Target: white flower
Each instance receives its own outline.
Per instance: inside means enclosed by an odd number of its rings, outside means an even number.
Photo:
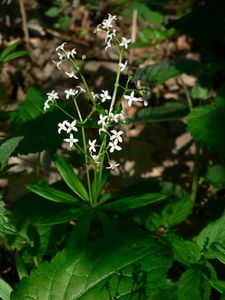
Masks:
[[[61,69],[60,64],[63,62],[61,61],[57,62],[57,61],[52,60],[52,62],[56,65],[58,69]]]
[[[66,54],[66,56],[69,60],[70,57],[75,58],[73,57],[77,54],[76,49],[76,48],[72,49],[71,51],[67,51]]]
[[[78,131],[77,127],[75,126],[76,124],[76,120],[72,121],[70,124],[67,120],[65,123],[68,128],[67,129],[67,133],[70,133],[72,131]]]
[[[47,93],[48,99],[49,100],[54,100],[59,99],[57,91],[56,93],[55,90],[50,91],[52,92]]]
[[[62,50],[63,52],[64,50],[65,43],[66,44],[68,43],[64,42],[56,48],[56,51]]]
[[[64,60],[66,57],[64,53],[57,52],[57,54],[59,58],[60,61]]]
[[[50,105],[54,103],[54,101],[50,99],[49,99],[45,101],[44,106],[44,111],[46,111],[49,107],[50,109]]]
[[[64,141],[69,143],[71,148],[73,147],[73,144],[78,142],[78,139],[74,138],[73,134],[71,133],[69,138],[64,139]]]
[[[117,16],[113,16],[110,14],[108,14],[108,19],[104,19],[101,24],[102,24],[102,27],[107,30],[113,27],[112,23],[116,20],[117,20]]]
[[[110,139],[111,141],[122,142],[122,137],[121,136],[123,133],[123,131],[118,131],[118,132],[115,130],[111,130],[111,133],[114,134],[110,136]]]
[[[92,92],[91,91],[92,96],[97,99],[99,98],[99,94]]]
[[[69,74],[69,72],[65,72],[65,73],[69,78],[73,78],[78,79],[78,78],[74,72],[75,71],[71,71]]]
[[[104,115],[99,115],[99,119],[98,124],[101,125],[103,126],[101,127],[105,127],[107,125],[107,121],[108,117],[107,115],[103,116]]]
[[[74,96],[79,93],[78,92],[78,91],[74,89],[67,89],[66,91],[65,89],[66,99],[69,99],[70,96]]]
[[[76,86],[76,89],[77,87],[80,91],[81,92],[85,93],[85,89],[80,86]]]
[[[117,164],[111,161],[111,163],[109,160],[109,166],[105,168],[108,169],[112,169],[112,170],[119,166],[120,164],[121,163],[117,163]]]
[[[96,164],[100,164],[102,162],[99,162],[99,155],[91,155],[92,159],[94,160]]]
[[[96,152],[96,148],[95,147],[97,146],[95,145],[97,141],[96,140],[95,138],[92,142],[89,138],[89,151],[90,153],[95,152]]]
[[[101,102],[104,103],[107,99],[110,100],[111,99],[111,95],[110,97],[108,90],[103,90],[101,91],[102,93],[100,95],[101,99],[102,97]]]
[[[119,45],[122,47],[124,47],[126,50],[128,47],[128,45],[131,41],[131,39],[127,39],[124,37],[122,37],[122,40]]]
[[[121,73],[122,72],[127,68],[128,60],[126,60],[124,64],[122,63],[119,64],[120,68]]]
[[[128,99],[128,106],[132,106],[132,104],[133,102],[144,101],[140,98],[134,97],[134,91],[132,91],[130,95],[125,95],[124,97],[127,101]]]
[[[114,142],[109,142],[110,151],[109,149],[110,153],[113,153],[114,151],[115,150],[120,151],[122,148],[118,145],[118,141],[116,140],[112,141]]]
[[[124,113],[122,112],[118,114],[115,114],[113,117],[113,121],[117,123],[118,122],[124,122],[126,119],[126,117]]]
[[[107,34],[105,38],[105,41],[107,44],[105,48],[105,51],[110,47],[112,46],[113,37],[117,36],[116,35],[116,29],[113,29],[113,31],[107,31]]]
[[[58,123],[58,132],[60,135],[61,131],[67,131],[67,127],[66,126],[68,122],[67,120],[63,121],[62,123]]]

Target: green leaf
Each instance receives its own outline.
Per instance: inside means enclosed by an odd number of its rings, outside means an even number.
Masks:
[[[118,211],[122,212],[126,211],[130,209],[133,209],[141,207],[161,201],[166,199],[166,196],[162,194],[158,193],[151,193],[147,194],[128,197],[121,199],[113,201],[113,202],[102,205],[101,208],[105,210]]]
[[[164,238],[170,245],[172,249],[174,257],[174,261],[175,260],[179,262],[188,266],[192,264],[196,263],[200,260],[201,256],[201,254],[199,246],[195,243],[191,241],[187,241],[178,236],[174,234],[169,234],[169,233],[164,236]]]
[[[49,17],[52,17],[53,18],[58,16],[59,14],[59,9],[55,6],[50,7],[47,11],[46,10],[44,14]]]
[[[30,184],[25,187],[29,188],[27,189],[39,195],[44,198],[54,202],[69,204],[73,204],[80,203],[80,199],[70,195],[66,193],[51,187],[41,184]]]
[[[19,40],[20,41],[17,41],[6,47],[0,54],[0,62],[2,62],[5,57],[11,52],[17,48],[18,46],[19,45],[23,42]]]
[[[140,297],[144,294],[149,293],[148,287],[150,287],[151,293],[155,292],[165,279],[167,271],[171,264],[170,255],[160,244],[139,232],[127,232],[117,233],[106,240],[98,240],[92,243],[87,244],[82,251],[78,248],[78,252],[73,246],[73,251],[65,250],[59,254],[49,263],[43,263],[37,270],[33,271],[30,277],[23,279],[12,294],[11,300],[38,299],[46,300],[53,299],[57,296],[57,300],[63,300],[80,299],[84,300],[101,299],[110,299],[110,296],[120,298],[124,295],[130,296],[135,295]],[[146,292],[146,284],[149,284]]]
[[[3,143],[0,147],[0,170],[1,172],[4,168],[8,159],[12,154],[16,148],[23,138],[23,136],[17,136],[19,137],[14,137],[9,139]]]
[[[184,117],[185,116],[189,113],[189,109],[187,105],[183,103],[177,102],[169,102],[162,106],[160,106],[152,108],[144,108],[138,111],[133,118],[133,121],[137,122],[158,122],[176,120]]]
[[[219,105],[216,104],[212,105],[206,105],[201,107],[197,107],[193,109],[193,111],[189,114],[188,119],[188,129],[192,135],[195,140],[200,144],[207,147],[216,152],[220,152],[223,156],[225,152],[225,117],[224,119],[225,111],[225,105]]]
[[[20,280],[23,280],[21,279],[28,276],[28,273],[25,265],[23,260],[20,256],[16,254],[15,257],[15,259],[16,269]]]
[[[190,198],[189,196],[183,198],[178,201],[170,203],[164,208],[161,214],[163,222],[164,223],[160,225],[164,225],[166,228],[174,226],[181,223],[182,222],[191,214],[193,207],[193,203]]]
[[[215,258],[215,255],[210,248],[211,244],[218,241],[223,245],[225,246],[225,230],[224,232],[225,224],[225,215],[224,215],[220,217],[220,218],[213,222],[207,225],[199,234],[199,235],[194,238],[194,241],[199,245],[201,250],[206,258]]]
[[[177,287],[176,283],[175,283],[171,281],[167,280],[164,284],[161,285],[159,291],[153,294],[151,298],[151,300],[178,300],[177,293]]]
[[[207,85],[209,86],[203,86],[198,80],[197,82],[192,89],[191,94],[192,98],[195,99],[201,99],[205,100],[209,98],[211,94],[211,86]]]
[[[57,168],[59,172],[66,184],[70,187],[72,191],[76,194],[82,199],[86,201],[90,200],[87,192],[83,184],[73,170],[67,163],[63,158],[58,156],[54,161]]]
[[[6,235],[10,234],[14,234],[16,232],[14,227],[13,226],[10,222],[7,216],[6,217],[7,212],[5,208],[4,209],[4,204],[2,200],[2,196],[0,193],[0,237],[4,237]]]
[[[217,242],[213,242],[210,247],[214,254],[216,258],[224,264],[225,264],[225,245],[224,247],[221,243]]]
[[[204,176],[205,179],[213,185],[216,189],[217,190],[223,190],[221,189],[225,188],[225,167],[221,165],[212,165],[214,166],[209,166],[207,171],[205,175]]]
[[[10,295],[12,291],[12,290],[11,286],[2,279],[0,277],[0,299],[3,300],[10,300]]]
[[[216,279],[214,279],[214,278],[210,280],[210,283],[212,287],[221,293],[224,293],[225,291],[225,281],[220,280]]]
[[[30,53],[26,50],[20,50],[22,51],[17,51],[13,53],[10,54],[3,59],[3,62],[6,62],[14,59],[20,57],[28,55]]]
[[[179,281],[178,282],[178,296],[179,300],[191,300],[189,299],[198,300],[209,300],[210,298],[210,293],[211,289],[210,286],[209,281],[205,274],[196,266],[189,269],[181,275],[181,277]]]
[[[164,61],[144,67],[143,69],[138,69],[135,74],[134,76],[134,80],[137,81],[139,80],[143,82],[150,83],[156,83],[160,84],[173,77],[176,77],[184,73],[188,74],[189,75],[196,74],[200,71],[202,70],[203,66],[202,64],[196,61],[192,60],[181,60],[175,59],[168,61]]]

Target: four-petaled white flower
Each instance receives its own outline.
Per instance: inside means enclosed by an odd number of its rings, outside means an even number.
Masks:
[[[113,31],[108,31],[105,38],[105,41],[107,44],[105,48],[105,51],[110,47],[112,46],[113,37],[117,36],[116,35],[116,29],[113,29]]]
[[[54,101],[50,99],[49,99],[45,101],[44,106],[44,111],[45,111],[50,108],[50,105],[54,103]]]
[[[64,60],[66,57],[67,56],[63,53],[57,52],[57,56],[58,55],[60,61]]]
[[[100,94],[101,100],[102,104],[103,103],[107,100],[110,100],[111,99],[111,95],[110,97],[108,90],[104,90],[100,91],[103,93]]]
[[[132,91],[130,95],[125,95],[124,97],[127,101],[128,99],[128,106],[132,106],[132,103],[135,102],[139,102],[144,100],[142,98],[138,98],[134,96],[134,91]]]
[[[103,126],[101,127],[105,127],[107,125],[107,121],[108,117],[107,115],[103,116],[105,115],[99,115],[99,119],[98,124],[101,125]]]
[[[70,71],[72,72],[65,72],[65,73],[69,78],[73,78],[78,79],[78,78],[74,72],[75,71]]]
[[[126,60],[125,63],[119,63],[120,71],[122,72],[127,68],[128,60]]]
[[[122,142],[122,137],[121,136],[123,133],[123,131],[121,131],[111,130],[111,133],[114,134],[110,136],[110,140],[113,141]]]
[[[76,49],[76,48],[72,49],[71,51],[67,51],[66,54],[66,56],[69,60],[70,57],[75,58],[73,57],[77,54]]]
[[[66,98],[67,99],[69,99],[70,96],[74,96],[78,94],[78,91],[74,89],[67,89],[69,90],[65,90]]]
[[[52,92],[47,93],[48,99],[49,100],[54,100],[59,99],[57,91],[56,93],[55,90],[50,91]]]
[[[90,153],[95,152],[96,152],[96,148],[95,147],[97,146],[95,145],[97,141],[96,140],[95,138],[92,142],[89,138],[89,151]]]
[[[61,123],[58,123],[58,133],[61,134],[61,131],[67,131],[67,125],[66,127],[67,123],[70,123],[66,120]]]
[[[67,133],[70,133],[72,131],[76,131],[77,133],[78,130],[76,126],[75,127],[76,123],[76,120],[72,121],[70,124],[68,121],[65,123],[67,127]]]
[[[108,18],[103,20],[101,24],[102,24],[103,29],[106,29],[107,30],[113,27],[112,23],[116,20],[117,20],[117,16],[114,15],[114,16],[110,14],[108,14]]]
[[[120,151],[122,148],[118,145],[118,141],[116,140],[110,142],[109,143],[110,151],[109,149],[110,153],[113,153],[115,150]]]
[[[127,39],[124,37],[122,37],[122,39],[119,45],[122,47],[125,47],[123,48],[128,49],[128,45],[131,41],[131,39]]]
[[[58,50],[64,51],[64,47],[66,43],[67,44],[68,43],[64,42],[56,48],[56,51],[60,51]]]
[[[111,161],[111,163],[109,160],[109,166],[105,168],[108,169],[112,169],[112,170],[119,166],[120,164],[121,163],[117,163],[117,164]]]
[[[69,138],[65,138],[64,141],[69,143],[70,147],[72,148],[74,144],[78,142],[78,139],[74,138],[73,134],[71,133]]]

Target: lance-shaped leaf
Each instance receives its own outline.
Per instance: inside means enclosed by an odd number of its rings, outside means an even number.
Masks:
[[[7,216],[6,215],[7,212],[5,208],[4,209],[4,204],[2,200],[2,196],[0,193],[0,237],[3,237],[8,234],[14,234],[16,231],[12,224],[10,222]]]
[[[56,256],[51,263],[43,263],[37,270],[33,271],[30,277],[23,279],[12,294],[11,300],[30,300],[39,299],[44,300],[51,299],[64,300],[121,299],[136,299],[131,296],[135,295],[138,299],[142,299],[144,294],[148,299],[149,293],[155,292],[162,282],[165,280],[168,269],[171,265],[171,259],[170,254],[167,249],[156,241],[143,234],[142,232],[123,232],[112,234],[108,240],[98,240],[94,242],[86,244],[85,249],[75,248],[65,250]]]
[[[7,160],[12,154],[20,142],[23,138],[23,136],[19,136],[17,137],[13,137],[4,142],[0,147],[0,171],[2,171],[6,164]]]
[[[143,195],[127,197],[122,199],[116,200],[110,203],[108,203],[102,206],[102,209],[107,210],[118,211],[123,212],[128,210],[137,208],[158,202],[163,200],[166,199],[166,196],[162,194],[158,193],[150,193],[148,194],[143,194]]]
[[[3,300],[10,300],[10,293],[11,295],[12,290],[11,286],[2,279],[0,277],[0,299]]]
[[[44,198],[54,202],[69,204],[73,204],[81,202],[80,201],[80,199],[71,195],[54,188],[41,184],[29,184],[30,185],[27,185],[28,190],[29,190],[43,197]]]
[[[84,200],[89,200],[89,197],[87,192],[83,184],[73,170],[65,160],[61,157],[57,157],[55,160],[55,164],[60,174],[64,180],[67,185],[72,189],[74,193]]]

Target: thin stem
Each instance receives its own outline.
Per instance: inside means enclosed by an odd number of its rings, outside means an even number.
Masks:
[[[192,178],[191,197],[192,202],[195,203],[197,195],[198,190],[199,174],[200,155],[200,148],[195,141],[195,146],[196,150],[194,160],[193,173]],[[189,108],[190,112],[194,109],[193,108],[191,96],[186,85],[182,79],[181,78],[181,83],[183,87],[185,93]]]
[[[75,118],[70,114],[67,112],[56,103],[56,107],[58,108],[65,114],[72,119],[77,121],[79,125],[80,122],[75,119],[77,118]]]
[[[82,136],[83,145],[85,160],[86,175],[87,177],[88,190],[91,204],[93,204],[92,197],[91,186],[90,179],[90,175],[89,171],[88,162],[87,147],[86,142],[85,131],[83,127],[84,126],[81,126],[81,130]],[[77,111],[78,115],[79,118],[81,123],[83,122],[83,119],[78,106],[75,98],[73,97],[75,107]]]

